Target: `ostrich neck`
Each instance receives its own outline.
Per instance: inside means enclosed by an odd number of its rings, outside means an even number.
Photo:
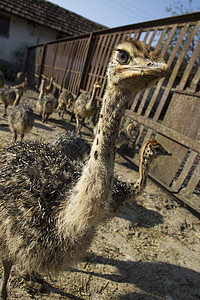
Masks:
[[[19,94],[19,92],[16,92],[16,98],[13,104],[13,107],[19,105],[19,104],[21,97]]]
[[[41,83],[40,93],[38,99],[42,98],[44,94],[44,89],[45,83],[43,80]]]
[[[116,91],[114,88],[106,91],[101,111],[99,116],[99,120],[97,129],[97,133],[93,143],[91,154],[91,159],[97,160],[97,164],[100,161],[104,163],[110,170],[113,162],[114,162],[115,154],[114,155],[115,150],[116,140],[118,135],[120,123],[121,119],[124,114],[125,110],[127,106],[128,98],[126,94],[120,91]]]
[[[95,100],[97,92],[97,88],[94,87],[92,93],[91,97],[87,106],[88,109],[92,108],[94,106],[95,102]]]
[[[53,79],[51,77],[49,84],[46,88],[46,89],[50,89],[51,88],[53,83]]]
[[[136,183],[136,186],[138,186],[138,193],[141,193],[143,189],[144,189],[146,185],[148,172],[150,164],[151,161],[146,159],[142,158],[140,163],[139,170],[139,177]]]
[[[77,239],[88,234],[88,232],[94,231],[98,224],[109,217],[110,211],[110,205],[112,201],[113,175],[115,152],[115,144],[121,119],[123,115],[130,97],[129,97],[121,92],[117,92],[113,89],[108,89],[105,94],[98,125],[97,133],[92,146],[90,157],[83,170],[82,175],[73,190],[60,216],[63,226],[59,226],[68,235],[70,235],[71,239]]]
[[[126,202],[130,202],[134,199],[143,191],[146,185],[148,173],[149,168],[151,161],[150,159],[147,159],[142,156],[141,159],[139,169],[139,177],[136,183],[130,183],[130,187],[131,195],[126,199],[124,199],[124,205]]]

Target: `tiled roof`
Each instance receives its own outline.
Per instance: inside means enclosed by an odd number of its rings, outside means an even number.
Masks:
[[[63,8],[48,1],[44,0],[0,0],[0,11],[4,11],[18,16],[34,22],[41,25],[48,27],[68,35],[77,35],[89,32],[99,30],[107,28],[102,25],[85,18],[77,14]]]

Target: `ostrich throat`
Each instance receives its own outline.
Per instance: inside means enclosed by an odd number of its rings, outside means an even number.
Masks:
[[[147,180],[147,176],[149,168],[151,161],[152,160],[142,157],[141,156],[141,160],[139,168],[139,177],[135,184],[134,185],[134,198],[139,194],[140,194],[143,189],[145,188]]]
[[[105,193],[102,198],[104,199],[108,198],[108,193],[111,192],[112,184],[113,171],[114,167],[115,151],[115,146],[120,124],[121,119],[124,114],[125,110],[127,106],[127,95],[121,91],[116,91],[113,87],[113,92],[111,88],[106,91],[99,118],[97,133],[93,143],[90,155],[90,158],[86,167],[88,171],[87,176],[95,178],[96,182],[92,183],[97,186],[101,185],[101,194]]]
[[[119,129],[121,119],[124,114],[125,110],[127,106],[127,95],[120,91],[115,91],[113,88],[113,93],[110,91],[105,93],[104,101],[102,107],[100,114],[96,136],[94,140],[91,152],[90,161],[97,166],[100,164],[102,169],[103,165],[107,172],[107,176],[113,173],[115,154],[115,147]],[[97,172],[96,168],[94,168],[94,172]]]
[[[87,109],[89,109],[93,108],[93,107],[95,104],[96,99],[97,89],[95,88],[93,88],[91,98],[88,104],[87,105]]]
[[[82,175],[73,189],[68,202],[67,200],[65,211],[61,217],[62,223],[64,220],[63,228],[68,228],[66,234],[76,239],[79,236],[87,235],[91,228],[91,226],[94,226],[94,232],[96,227],[100,222],[105,221],[110,214],[110,205],[112,201],[113,174],[115,154],[115,145],[121,119],[124,113],[130,98],[126,94],[121,91],[113,91],[111,88],[105,92],[104,99],[99,119],[97,133],[93,143],[89,159],[83,169]],[[70,228],[70,222],[71,224],[71,231]]]

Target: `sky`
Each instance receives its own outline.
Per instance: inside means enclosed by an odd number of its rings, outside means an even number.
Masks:
[[[182,7],[183,9],[183,13],[188,9],[195,11],[200,11],[200,0],[192,0],[192,4],[193,5],[189,6],[189,0],[141,0],[137,1],[133,0],[49,0],[49,1],[78,14],[93,21],[111,28],[121,26],[137,23],[153,20],[169,17],[171,17],[171,13],[166,11],[166,7],[175,7],[173,4],[179,2],[178,7],[180,12],[177,14],[181,14]]]

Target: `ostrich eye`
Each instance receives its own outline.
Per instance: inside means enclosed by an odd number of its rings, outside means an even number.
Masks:
[[[117,56],[117,61],[121,64],[126,64],[127,63],[129,59],[129,55],[128,52],[127,52],[124,50],[119,50],[119,52]]]
[[[161,151],[160,150],[160,146],[159,148],[158,146],[153,149],[157,152]]]

